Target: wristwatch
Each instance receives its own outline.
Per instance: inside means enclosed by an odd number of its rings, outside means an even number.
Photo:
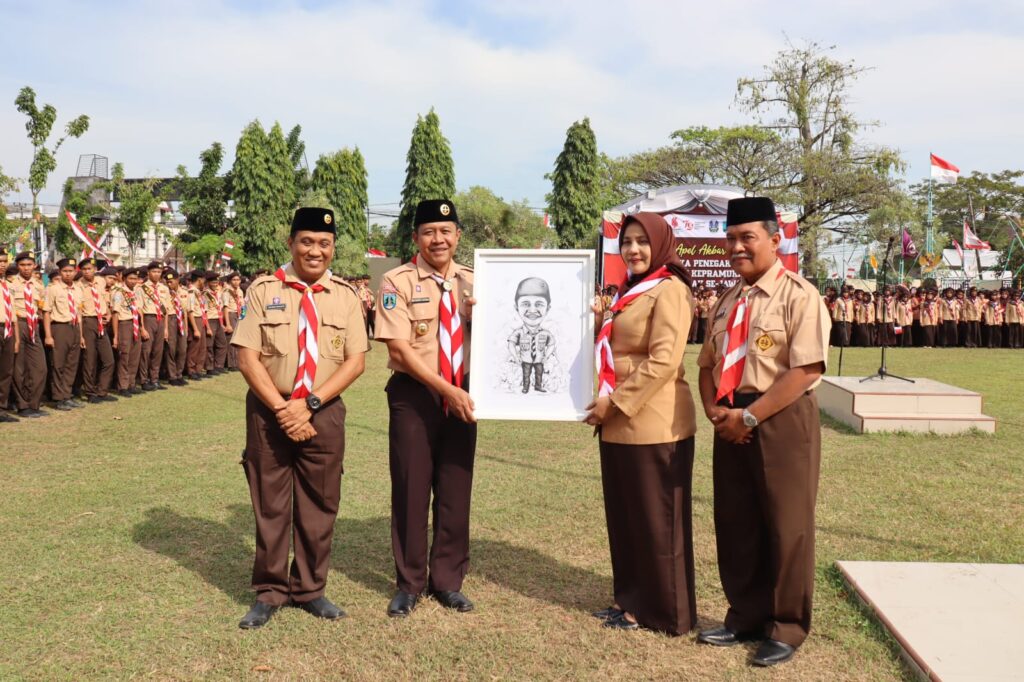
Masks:
[[[748,409],[744,408],[742,412],[742,418],[744,425],[751,429],[758,427],[759,421]]]
[[[322,402],[320,398],[313,394],[311,394],[306,397],[305,401],[308,408],[311,412],[315,413],[322,407]]]

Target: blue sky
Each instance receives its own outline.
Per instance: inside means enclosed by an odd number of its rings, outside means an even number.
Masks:
[[[13,100],[22,85],[32,85],[41,101],[57,106],[60,126],[79,112],[91,115],[92,127],[82,139],[67,142],[43,200],[54,204],[80,153],[96,153],[124,163],[131,176],[172,174],[179,163],[196,171],[199,152],[216,139],[226,146],[230,163],[240,130],[251,119],[302,125],[310,164],[322,153],[357,144],[367,159],[372,204],[398,201],[409,136],[417,115],[435,107],[453,149],[458,188],[485,184],[503,197],[542,206],[549,172],[571,122],[589,115],[602,150],[616,156],[662,145],[673,130],[693,125],[729,125],[745,119],[732,105],[737,77],[757,74],[789,38],[837,45],[836,55],[874,68],[855,85],[853,110],[863,118],[883,123],[865,134],[869,140],[900,149],[909,164],[908,178],[924,177],[930,149],[970,172],[1020,168],[1024,145],[1018,126],[1024,107],[1024,3],[917,0],[810,2],[717,0],[713,3],[528,0],[372,2],[197,0],[182,2],[0,2],[0,25],[4,26],[5,67],[0,72],[0,165],[7,175],[26,176],[31,150]]]

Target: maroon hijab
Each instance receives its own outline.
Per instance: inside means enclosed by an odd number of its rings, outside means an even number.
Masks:
[[[641,212],[626,218],[623,223],[619,235],[619,245],[621,253],[622,242],[627,227],[633,223],[639,224],[646,234],[651,246],[651,264],[649,269],[642,273],[631,273],[620,288],[619,295],[620,297],[640,281],[649,273],[657,270],[663,266],[667,267],[671,274],[683,281],[688,286],[692,285],[689,273],[683,266],[675,249],[675,239],[671,228],[661,215],[649,212]]]

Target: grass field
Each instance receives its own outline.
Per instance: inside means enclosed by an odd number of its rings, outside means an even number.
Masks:
[[[795,660],[777,670],[755,671],[746,664],[752,648],[721,650],[696,645],[692,638],[605,631],[587,613],[609,604],[611,585],[596,443],[582,424],[485,422],[480,428],[473,510],[472,568],[464,588],[478,610],[462,616],[425,602],[407,621],[389,621],[384,610],[394,588],[390,548],[384,353],[375,348],[364,376],[347,395],[349,443],[327,595],[350,612],[348,620],[326,624],[296,609],[283,610],[261,631],[243,632],[235,625],[252,601],[248,588],[253,548],[253,522],[239,456],[243,441],[243,380],[237,374],[179,389],[4,427],[0,487],[0,569],[6,593],[0,604],[0,679],[188,678],[481,679],[899,679],[907,676],[889,639],[849,598],[833,565],[837,559],[1024,562],[1024,389],[1024,352],[896,349],[889,356],[889,370],[905,375],[926,376],[979,391],[986,396],[986,412],[999,420],[996,436],[855,435],[831,422],[825,424],[818,515],[817,584],[814,631]],[[700,626],[718,624],[725,610],[715,562],[708,425],[700,423],[693,491]],[[844,375],[871,373],[878,365],[877,351],[846,350]],[[695,385],[694,351],[686,359]]]

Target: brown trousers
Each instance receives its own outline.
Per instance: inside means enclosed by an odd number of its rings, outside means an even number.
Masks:
[[[691,437],[683,441],[660,444],[635,445],[600,442],[601,471],[612,566],[615,603],[634,616],[643,627],[679,636],[691,630],[697,623],[694,568],[691,489],[695,439]]]
[[[230,342],[233,335],[233,330],[231,334],[226,336],[227,349],[226,356],[227,367],[230,369],[238,369],[237,347],[233,346]],[[238,319],[238,314],[227,312],[227,319],[229,326],[234,330],[237,329]]]
[[[433,591],[459,591],[469,566],[469,534],[470,504],[477,431],[475,424],[468,424],[444,412],[438,396],[407,374],[395,372],[386,386],[389,408],[389,453],[392,490],[392,541],[398,589],[416,595],[428,588]],[[428,556],[427,531],[433,493],[433,537]]]
[[[111,388],[115,366],[113,350],[111,346],[109,325],[104,325],[104,335],[99,337],[99,329],[97,317],[83,317],[83,334],[86,346],[81,355],[83,393],[87,396],[105,396]]]
[[[141,355],[141,331],[139,339],[135,339],[133,333],[133,322],[130,318],[126,320],[118,320],[117,377],[117,389],[121,391],[128,390],[134,387]]]
[[[14,372],[14,367],[15,357],[14,351],[15,339],[13,329],[10,338],[4,338],[7,329],[10,323],[0,323],[0,410],[7,409],[10,397],[10,393]]]
[[[296,443],[288,438],[278,425],[275,413],[250,391],[246,397],[246,446],[242,463],[249,486],[256,523],[256,549],[252,580],[258,601],[280,606],[289,602],[308,602],[323,596],[326,584],[335,522],[339,505],[345,443],[345,406],[340,398],[325,404],[311,419],[317,435],[309,441]],[[289,571],[289,535],[294,553]]]
[[[31,409],[38,410],[41,404],[47,375],[47,367],[42,337],[43,331],[41,318],[38,322],[36,340],[33,342],[29,335],[27,320],[19,317],[20,350],[15,359],[13,382],[16,408],[20,410]]]
[[[757,633],[795,647],[802,643],[810,630],[815,571],[814,558],[815,509],[820,463],[820,424],[816,396],[809,392],[758,426],[749,445],[733,445],[715,435],[713,460],[714,510],[719,570],[725,595],[730,605],[725,621],[726,628],[741,633]],[[736,394],[737,407],[754,402],[751,394]]]
[[[226,360],[228,348],[227,339],[222,325],[219,319],[211,318],[209,322],[212,332],[212,336],[208,338],[205,364],[207,371],[224,368]]]
[[[207,353],[207,348],[210,338],[207,334],[201,319],[197,317],[195,320],[196,326],[199,330],[199,339],[195,338],[193,330],[189,326],[188,331],[187,362],[187,367],[189,375],[202,374],[204,371]]]
[[[71,398],[81,354],[81,333],[78,324],[51,322],[51,330],[54,343],[51,356],[53,364],[50,389],[51,397],[54,401],[63,401]]]
[[[185,329],[185,336],[181,335],[179,331],[177,315],[170,315],[168,321],[168,334],[164,348],[164,355],[168,377],[173,380],[182,378],[186,366],[188,345],[188,338],[191,333],[186,320]]]
[[[142,326],[149,334],[149,339],[141,342],[138,376],[140,383],[155,383],[159,381],[161,363],[163,358],[164,342],[164,322],[162,318],[158,320],[156,314],[148,314],[143,316]]]

